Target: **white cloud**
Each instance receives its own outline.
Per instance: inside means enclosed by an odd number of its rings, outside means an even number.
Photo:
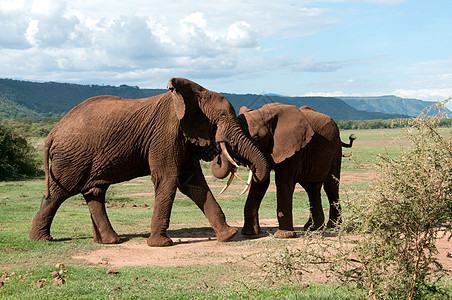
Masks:
[[[0,10],[3,11],[7,12],[14,11],[21,9],[24,7],[24,1],[22,0],[2,0],[0,3]]]
[[[204,17],[203,13],[199,12],[195,12],[182,19],[183,24],[184,23],[191,24],[197,25],[196,26],[201,28],[205,28],[207,23],[206,19]]]
[[[109,22],[101,22],[89,31],[90,43],[88,46],[96,50],[105,52],[112,60],[123,59],[132,62],[146,62],[150,59],[163,56],[165,55],[165,51],[159,38],[155,36],[147,24],[147,20],[142,18],[122,16]]]
[[[306,56],[300,58],[296,64],[292,68],[292,70],[298,72],[334,72],[339,70],[347,66],[355,65],[374,64],[389,60],[386,56],[377,56],[357,59],[353,59],[333,61],[318,61],[315,57],[311,56]]]
[[[394,95],[403,98],[416,99],[430,101],[440,101],[452,98],[452,87],[447,89],[423,89],[413,90],[399,89],[393,92],[390,92],[386,94],[376,93],[347,93],[343,91],[323,92],[309,92],[304,94],[304,96],[313,96],[336,97],[344,97],[348,96],[365,97],[379,96],[390,95]],[[452,100],[448,102],[452,108]]]
[[[50,14],[52,10],[51,4],[50,4],[49,0],[35,0],[33,3],[31,11],[34,14]],[[60,2],[60,4],[65,4],[64,2]]]
[[[330,54],[304,51],[304,45],[299,37],[313,36],[341,22],[335,6],[328,7],[325,3],[335,1],[291,1],[287,0],[277,1],[266,0],[258,1],[226,0],[218,1],[175,1],[133,0],[124,2],[107,0],[84,1],[20,0],[0,0],[0,77],[12,77],[25,79],[117,84],[125,83],[134,85],[163,77],[184,76],[195,79],[203,78],[236,77],[257,81],[254,77],[264,74],[268,78],[274,75],[269,73],[277,70],[285,76],[316,78],[310,82],[310,87],[314,90],[326,81],[316,80],[321,76],[328,77],[329,90],[355,91],[364,78],[361,74],[354,73],[338,78],[333,76],[335,72],[340,74],[356,65],[381,63],[383,56],[376,56],[365,59],[342,59],[349,54],[336,54],[335,49]],[[436,70],[442,62],[420,65],[414,67]],[[379,4],[397,4],[400,0],[367,0]],[[446,88],[450,80],[442,72],[441,87]],[[324,45],[316,37],[308,41]],[[436,77],[428,79],[433,89]],[[411,85],[397,85],[408,91]],[[354,78],[355,81],[346,82],[346,78]],[[349,40],[348,45],[357,41]]]
[[[235,8],[229,3],[220,3],[222,9],[213,9],[214,5],[210,2],[195,6],[190,3],[157,3],[138,1],[132,1],[120,7],[110,1],[82,2],[49,1],[44,0],[30,0],[24,5],[0,5],[0,49],[26,49],[33,48],[33,51],[23,51],[14,55],[9,54],[0,67],[5,74],[14,74],[20,76],[14,68],[7,70],[6,65],[14,65],[14,61],[8,61],[8,58],[15,59],[21,57],[25,65],[29,61],[34,61],[33,71],[44,65],[49,66],[49,57],[53,57],[53,61],[50,65],[58,71],[74,71],[99,69],[120,70],[127,70],[164,68],[181,71],[191,68],[200,61],[211,61],[216,58],[220,61],[207,65],[207,69],[214,67],[225,69],[235,67],[238,51],[242,49],[259,46],[257,32],[249,22],[245,21],[238,11],[231,13]],[[31,52],[35,56],[31,59],[27,57]],[[254,11],[248,6],[246,11]],[[256,15],[253,20],[260,19]]]
[[[47,14],[32,15],[33,19],[36,20],[36,29],[34,32],[34,36],[30,37],[40,47],[44,48],[61,47],[67,44],[71,44],[71,46],[80,45],[80,42],[83,38],[84,33],[78,30],[79,20],[75,17],[64,17],[65,6],[62,5],[53,9]]]
[[[333,72],[338,70],[339,69],[343,68],[344,64],[344,62],[336,61],[325,61],[321,62],[317,61],[314,57],[310,56],[306,57],[302,57],[299,61],[293,68],[294,71],[305,72]]]
[[[22,17],[22,11],[14,7],[14,9],[9,6],[4,6],[5,8],[0,10],[0,49],[25,49],[31,46],[30,42],[27,40],[26,35],[29,25],[29,19]]]
[[[330,2],[334,3],[341,2],[366,2],[379,4],[384,5],[394,5],[406,2],[408,0],[312,0],[308,2],[314,3],[319,2]]]
[[[405,98],[413,98],[427,100],[435,100],[439,101],[447,99],[452,97],[452,88],[444,88],[442,89],[415,89],[411,90],[407,89],[397,89],[394,93],[394,95]]]
[[[367,2],[375,3],[379,4],[388,5],[394,5],[402,3],[408,1],[406,0],[364,0]]]
[[[228,28],[226,39],[230,45],[237,47],[242,48],[247,48],[254,47],[258,46],[258,37],[255,30],[252,29],[251,25],[244,21],[241,21],[231,24]]]
[[[340,91],[336,91],[334,92],[309,92],[304,95],[305,96],[322,97],[336,97],[349,96],[348,94],[347,96],[344,92]]]

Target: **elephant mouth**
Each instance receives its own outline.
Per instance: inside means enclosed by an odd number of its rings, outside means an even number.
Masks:
[[[237,168],[240,166],[233,160],[233,159],[229,153],[229,151],[227,149],[225,142],[219,142],[221,150],[224,154],[224,155],[231,164]]]
[[[245,182],[240,176],[237,172],[239,167],[239,164],[249,166],[249,172],[245,187],[240,194],[241,196],[248,191],[250,187],[252,181],[255,176],[253,171],[254,167],[251,163],[238,158],[236,156],[233,158],[227,149],[225,142],[220,142],[220,148],[222,154],[233,167],[230,171],[230,176],[226,184],[220,192],[220,196],[230,186],[234,178],[234,177],[238,179],[243,182]]]
[[[266,179],[269,173],[269,165],[264,155],[256,146],[245,132],[239,122],[235,119],[225,124],[227,122],[221,122],[217,128],[215,139],[217,150],[219,151],[219,155],[215,158],[211,166],[212,175],[220,179],[225,178],[229,175],[239,178],[239,176],[236,176],[239,165],[247,165],[251,171],[247,181],[249,186],[252,180],[260,182]],[[229,181],[232,181],[231,177]]]
[[[235,177],[244,182],[244,180],[234,171],[235,172],[231,172],[231,174],[226,184],[220,192],[219,194],[221,195],[224,191],[226,191],[231,184],[234,178]],[[244,188],[240,193],[241,196],[249,190],[254,174],[253,176],[253,172],[250,168],[249,172],[248,179]]]

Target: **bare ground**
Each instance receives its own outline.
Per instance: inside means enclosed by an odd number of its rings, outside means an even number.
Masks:
[[[192,232],[184,231],[175,231],[170,236],[174,242],[174,246],[161,248],[147,247],[146,238],[129,240],[117,245],[104,245],[101,249],[87,253],[77,255],[73,257],[95,265],[109,267],[146,266],[161,266],[218,265],[228,263],[250,263],[250,261],[245,261],[243,257],[251,257],[251,260],[258,255],[276,248],[282,250],[281,245],[267,243],[274,238],[270,235],[277,230],[277,221],[272,219],[266,219],[261,221],[263,233],[257,237],[252,239],[245,237],[239,233],[230,242],[224,243],[217,242],[213,231]],[[444,268],[452,273],[452,242],[445,237],[440,237],[436,244],[439,252],[437,258]],[[298,237],[287,241],[286,245],[293,249],[302,248],[305,237],[299,235]],[[320,272],[313,272],[310,276],[310,282],[323,282],[327,280],[326,276]],[[330,241],[335,242],[334,237]]]
[[[261,228],[264,233],[251,240],[240,234],[241,224],[229,224],[239,228],[239,233],[228,243],[218,243],[212,230],[191,231],[183,230],[170,231],[169,235],[174,242],[174,246],[161,248],[152,248],[147,246],[145,236],[141,239],[131,239],[117,245],[104,245],[101,249],[91,252],[77,255],[72,257],[96,265],[114,267],[137,266],[175,266],[220,264],[243,261],[244,256],[262,253],[269,250],[269,247],[276,247],[275,243],[269,243],[269,239],[273,239],[272,235],[277,229],[276,215],[274,219],[267,219],[261,220]],[[452,242],[445,237],[437,239],[438,259],[445,269],[452,271]],[[355,181],[370,180],[376,177],[374,173],[343,173],[342,181]],[[305,237],[301,236],[286,242],[292,247],[302,247]],[[316,273],[314,281],[324,281],[326,276]]]

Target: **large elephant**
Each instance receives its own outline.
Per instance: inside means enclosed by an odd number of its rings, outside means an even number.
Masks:
[[[236,118],[236,114],[231,104],[223,95],[208,90],[189,80],[181,78],[171,78],[168,84],[169,92],[149,98],[135,99],[124,99],[113,96],[100,96],[88,99],[75,107],[55,126],[46,139],[44,156],[46,180],[46,192],[43,198],[40,209],[33,220],[29,238],[36,240],[52,240],[50,229],[52,221],[58,208],[68,197],[81,193],[87,202],[91,213],[94,241],[101,243],[118,243],[121,239],[111,226],[105,210],[105,194],[111,184],[150,174],[154,185],[155,193],[155,201],[151,224],[151,233],[146,243],[150,246],[168,246],[173,243],[166,233],[169,225],[172,206],[177,188],[193,200],[206,216],[219,241],[227,241],[236,234],[237,228],[230,227],[226,222],[225,216],[206,183],[199,162],[199,158],[212,157],[211,153],[218,154],[218,144],[222,145],[222,150],[228,148],[253,167],[255,180],[262,181],[268,177],[269,168],[264,156],[243,132]],[[49,169],[49,158],[52,164]]]
[[[306,106],[299,108],[295,106],[272,103],[254,111],[242,106],[238,117],[245,131],[249,132],[250,136],[256,145],[265,155],[275,173],[275,179],[277,191],[277,214],[279,228],[274,237],[295,237],[292,213],[292,202],[295,186],[298,182],[308,193],[310,208],[310,218],[303,228],[313,230],[320,228],[324,223],[324,217],[321,201],[321,190],[322,184],[330,202],[328,227],[334,227],[340,220],[339,185],[342,151],[342,147],[351,147],[354,137],[350,136],[350,144],[341,143],[338,127],[330,117]],[[252,182],[249,191],[244,210],[245,223],[241,232],[245,235],[255,235],[260,233],[258,210],[262,199],[269,185],[270,178],[259,182]],[[227,162],[221,165],[217,164],[213,160],[212,171],[215,176],[224,177],[234,168]]]

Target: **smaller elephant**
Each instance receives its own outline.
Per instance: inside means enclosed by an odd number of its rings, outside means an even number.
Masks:
[[[270,103],[257,110],[252,110],[245,107],[241,107],[238,119],[245,132],[249,133],[256,146],[264,153],[271,167],[275,172],[275,178],[277,193],[277,216],[279,224],[279,230],[275,233],[275,237],[284,238],[295,237],[292,212],[292,203],[295,186],[298,182],[305,189],[308,195],[310,206],[310,218],[304,226],[305,230],[315,230],[321,228],[324,224],[324,216],[321,201],[321,190],[322,184],[328,197],[330,206],[327,227],[331,228],[341,222],[339,198],[339,186],[342,152],[342,147],[351,147],[355,137],[351,134],[349,145],[341,142],[337,124],[328,116],[306,106],[299,108],[295,106],[276,103]],[[261,232],[258,216],[258,209],[271,181],[268,178],[264,181],[251,183],[244,210],[244,226],[241,234],[248,235],[256,235]]]

